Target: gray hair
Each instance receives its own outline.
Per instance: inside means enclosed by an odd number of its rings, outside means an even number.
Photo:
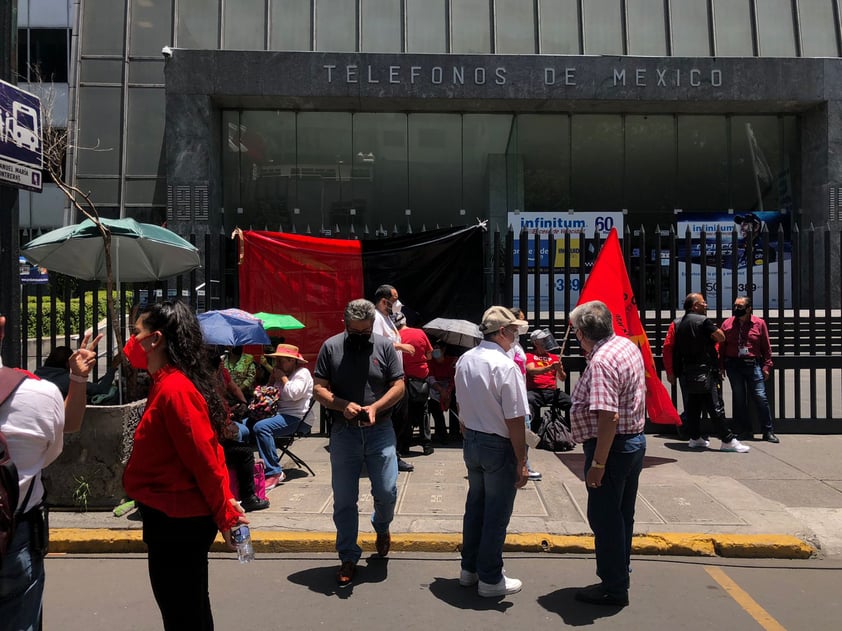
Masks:
[[[581,330],[584,336],[591,341],[599,341],[609,337],[614,333],[613,324],[613,315],[605,303],[598,301],[591,301],[579,305],[573,309],[570,315],[570,319],[572,326],[576,329]]]
[[[344,321],[346,325],[350,322],[355,321],[359,321],[374,320],[375,316],[375,307],[373,303],[365,299],[357,299],[349,302],[346,307],[344,313]]]

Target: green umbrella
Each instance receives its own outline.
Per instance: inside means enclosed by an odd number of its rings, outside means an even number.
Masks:
[[[200,267],[200,257],[196,247],[170,230],[156,225],[139,223],[133,219],[100,219],[111,232],[111,249],[114,279],[118,285],[122,282],[146,282],[174,276]],[[103,238],[94,222],[87,218],[80,223],[53,230],[33,240],[21,247],[21,254],[32,263],[50,270],[84,280],[107,280]]]
[[[280,329],[287,330],[293,330],[305,328],[305,325],[291,315],[265,313],[264,311],[252,314],[257,318],[261,320],[266,330]]]

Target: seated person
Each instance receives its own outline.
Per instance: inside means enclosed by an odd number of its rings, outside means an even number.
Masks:
[[[285,480],[274,440],[275,436],[287,436],[302,430],[302,420],[309,409],[313,391],[313,379],[309,370],[303,366],[308,362],[300,355],[298,347],[288,344],[279,344],[274,353],[270,353],[265,356],[273,358],[274,368],[270,383],[280,390],[280,399],[276,415],[256,422],[250,429],[256,441],[260,457],[265,461],[266,483],[267,492]]]
[[[250,398],[255,384],[256,372],[256,365],[251,354],[243,353],[243,346],[234,346],[229,348],[223,364],[230,374],[232,379],[242,391],[246,398]]]
[[[526,354],[526,375],[527,397],[531,415],[530,424],[533,432],[539,432],[542,420],[540,414],[540,407],[552,405],[556,389],[556,380],[563,381],[567,378],[558,355],[549,352],[545,344],[551,337],[550,333],[543,329],[536,329],[530,336],[533,346],[533,352]],[[572,404],[569,395],[564,392],[559,392],[559,403],[562,410],[567,411]]]
[[[458,439],[461,434],[457,416],[455,412],[455,396],[454,385],[456,357],[448,353],[447,344],[437,340],[433,342],[433,348],[428,366],[429,370],[428,382],[430,386],[430,403],[429,410],[433,417],[435,426],[435,441],[441,444],[447,444],[448,439]],[[449,436],[444,416],[444,411],[449,411]]]
[[[260,499],[255,493],[254,478],[255,462],[253,448],[240,441],[241,433],[237,423],[233,421],[229,413],[228,423],[219,433],[218,439],[223,449],[227,466],[236,477],[239,489],[241,507],[247,512],[266,509],[270,506],[269,501]],[[229,401],[229,384],[233,384],[226,370],[222,365],[220,356],[213,351],[209,351],[209,361],[217,376],[217,388],[224,401]],[[242,391],[238,393],[242,398]]]
[[[43,366],[35,370],[34,374],[41,378],[54,383],[60,390],[63,398],[67,397],[70,380],[70,374],[69,359],[73,352],[68,346],[55,346],[44,362]],[[94,396],[108,394],[111,389],[114,379],[116,366],[111,366],[97,382],[88,382],[86,388],[88,401]]]

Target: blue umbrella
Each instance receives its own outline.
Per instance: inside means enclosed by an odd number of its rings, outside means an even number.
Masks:
[[[203,312],[197,316],[202,330],[205,343],[209,345],[237,346],[253,344],[266,345],[271,343],[261,320],[246,312],[239,309],[227,309]]]

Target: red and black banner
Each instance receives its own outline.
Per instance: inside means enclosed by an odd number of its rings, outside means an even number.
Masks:
[[[240,234],[241,242],[239,274],[240,308],[250,312],[291,314],[306,325],[302,330],[282,332],[286,342],[297,345],[305,356],[314,357],[325,339],[343,330],[343,312],[348,301],[359,298],[373,299],[375,290],[382,284],[390,284],[397,288],[411,326],[420,326],[436,317],[462,318],[477,321],[484,308],[483,244],[482,227],[475,226],[468,228],[447,228],[381,239],[347,240],[265,231],[244,231]]]

